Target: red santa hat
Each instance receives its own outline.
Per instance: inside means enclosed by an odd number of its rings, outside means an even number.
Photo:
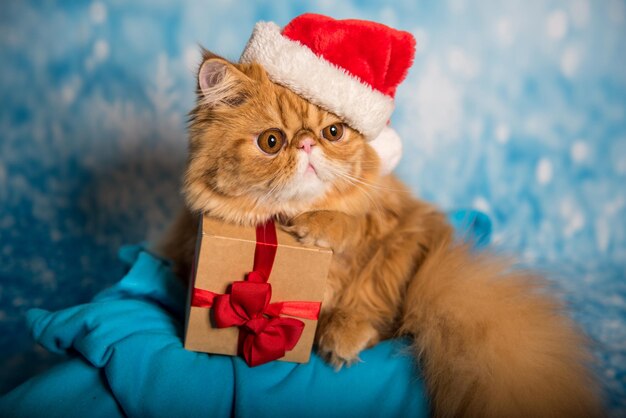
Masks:
[[[394,108],[394,98],[397,86],[404,79],[413,60],[415,49],[415,40],[410,33],[394,29],[379,23],[360,20],[336,20],[326,16],[314,14],[305,14],[295,18],[281,30],[274,22],[258,22],[239,61],[243,63],[257,62],[264,67],[272,81],[286,87],[315,104],[341,117],[350,126],[364,135],[381,157],[383,172],[390,172],[400,159],[402,149],[399,136],[387,125]]]

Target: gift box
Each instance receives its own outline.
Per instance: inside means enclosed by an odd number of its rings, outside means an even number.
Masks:
[[[187,350],[230,355],[242,355],[249,365],[254,366],[275,360],[305,363],[309,361],[327,276],[332,254],[330,250],[300,244],[289,234],[277,229],[272,221],[254,228],[247,228],[223,223],[203,215],[199,232],[193,276],[188,299],[184,345]]]

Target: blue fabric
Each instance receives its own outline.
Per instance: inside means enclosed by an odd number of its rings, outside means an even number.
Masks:
[[[0,416],[10,418],[14,417],[33,418],[41,417],[58,418],[82,418],[86,417],[103,418],[125,416],[110,391],[104,373],[99,369],[94,367],[83,359],[75,358],[59,365],[31,379],[0,399]]]
[[[35,340],[49,351],[70,356],[70,360],[27,382],[0,398],[0,417],[93,417],[174,417],[178,416],[245,417],[254,418],[292,416],[304,417],[387,416],[427,417],[427,402],[423,385],[405,340],[385,341],[361,354],[361,362],[336,372],[315,354],[307,365],[275,361],[255,368],[249,368],[241,358],[190,352],[183,348],[181,338],[185,291],[173,274],[167,262],[152,255],[139,245],[120,249],[120,258],[132,267],[119,283],[97,295],[92,302],[55,312],[33,309],[27,313],[28,326]],[[476,242],[488,240],[488,218],[477,212],[452,213],[451,219],[459,235]]]
[[[475,210],[466,209],[453,211],[449,215],[449,219],[451,223],[455,228],[457,237],[462,240],[472,242],[476,248],[480,248],[489,244],[491,236],[492,226],[490,218],[485,214]]]

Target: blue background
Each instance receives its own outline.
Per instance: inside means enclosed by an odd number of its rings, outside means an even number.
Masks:
[[[362,1],[235,1],[114,0],[108,1],[9,1],[0,6],[0,362],[0,394],[57,360],[32,344],[24,326],[24,312],[31,307],[56,309],[80,303],[122,276],[122,266],[114,257],[120,244],[158,238],[180,204],[178,188],[186,151],[185,120],[192,103],[199,44],[232,59],[237,59],[257,19],[272,20],[282,25],[304,11],[375,20],[415,33],[419,51],[409,77],[399,90],[393,124],[404,139],[405,153],[397,172],[417,194],[446,208],[471,207],[485,211],[493,219],[495,244],[503,253],[516,254],[524,263],[548,272],[557,292],[569,302],[573,314],[595,341],[600,373],[610,395],[612,416],[626,416],[626,124],[626,2],[622,0],[517,1],[422,0],[385,2]]]

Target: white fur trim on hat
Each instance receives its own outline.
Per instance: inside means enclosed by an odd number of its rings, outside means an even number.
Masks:
[[[378,136],[373,140],[368,143],[377,153],[381,161],[381,167],[380,174],[385,175],[391,173],[400,160],[402,153],[402,143],[400,138],[394,129],[386,126]]]
[[[253,33],[240,59],[241,64],[255,62],[263,66],[273,82],[282,85],[323,108],[340,116],[349,125],[360,132],[369,140],[376,138],[386,126],[394,107],[393,99],[374,89],[335,65],[318,56],[307,47],[282,35],[279,27],[274,22],[260,22],[255,25]]]

